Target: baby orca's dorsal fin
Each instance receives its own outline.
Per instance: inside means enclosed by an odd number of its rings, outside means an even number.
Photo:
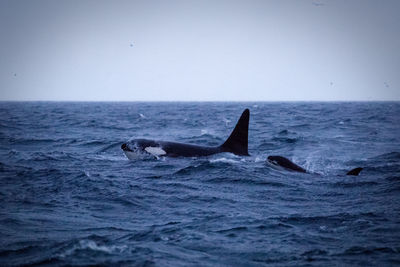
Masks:
[[[345,175],[349,175],[358,176],[359,174],[363,169],[364,168],[359,167],[354,169],[353,169],[346,173],[348,174]]]
[[[225,152],[230,152],[236,155],[249,156],[248,151],[248,130],[250,113],[249,109],[245,109],[242,114],[235,127],[228,139],[221,145],[221,149]]]

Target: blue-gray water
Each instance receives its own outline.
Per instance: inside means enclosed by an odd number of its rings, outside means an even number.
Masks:
[[[22,103],[2,102],[0,108],[0,265],[10,266],[27,264],[60,265],[120,265],[195,266],[304,265],[400,265],[400,103],[101,103]],[[220,154],[204,158],[165,158],[128,161],[119,146],[133,136],[208,145],[219,145],[229,135],[244,108],[250,108],[249,157]],[[310,171],[321,175],[296,173],[276,170],[263,163],[268,155],[283,155]],[[365,168],[358,177],[345,176],[346,171],[359,166]]]

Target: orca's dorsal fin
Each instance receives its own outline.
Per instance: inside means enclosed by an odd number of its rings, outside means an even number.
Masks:
[[[245,109],[242,114],[235,127],[228,139],[221,145],[221,149],[225,152],[230,152],[236,155],[249,156],[248,151],[248,130],[250,113],[249,109]]]
[[[364,168],[359,167],[354,169],[353,169],[349,171],[346,175],[349,175],[358,176],[359,174],[363,169]]]

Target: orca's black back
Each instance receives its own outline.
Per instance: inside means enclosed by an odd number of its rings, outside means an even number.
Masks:
[[[277,163],[278,165],[287,169],[299,172],[306,173],[307,171],[301,167],[292,162],[288,159],[284,157],[280,156],[269,156],[268,159]]]
[[[221,152],[221,151],[220,147],[213,147],[203,146],[188,144],[173,142],[166,142],[160,141],[159,144],[161,145],[162,149],[166,151],[167,155],[167,156],[174,157],[180,157],[178,156],[187,157],[194,157],[207,156],[215,154]]]

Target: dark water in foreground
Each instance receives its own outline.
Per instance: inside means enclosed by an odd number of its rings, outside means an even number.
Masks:
[[[341,265],[400,265],[400,103],[0,103],[0,266],[9,266],[29,264],[58,265],[113,265],[204,266],[311,265],[322,266]],[[129,161],[118,147],[132,136],[209,145],[221,144],[230,133],[244,108],[250,108],[249,157],[220,154],[205,158],[169,158]],[[263,163],[267,155],[283,155],[311,171],[322,175],[304,174],[275,170]],[[358,177],[343,176],[348,170],[359,166],[366,167]]]

